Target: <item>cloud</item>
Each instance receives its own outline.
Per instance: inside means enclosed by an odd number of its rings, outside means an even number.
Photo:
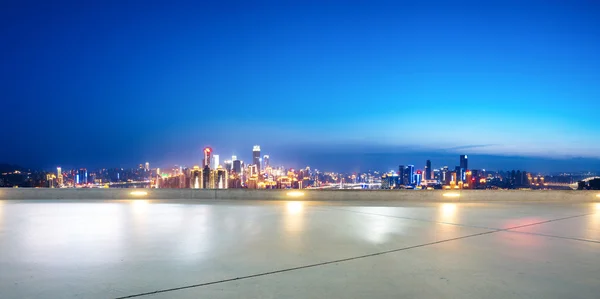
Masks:
[[[501,144],[482,144],[478,145],[470,145],[458,146],[444,149],[447,150],[451,151],[458,150],[470,149],[479,148],[490,147],[494,146],[498,146]]]

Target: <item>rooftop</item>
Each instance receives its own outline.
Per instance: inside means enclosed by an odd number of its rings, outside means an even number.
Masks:
[[[511,192],[505,196],[521,196],[524,201],[464,201],[450,197],[439,201],[383,201],[363,200],[341,201],[305,201],[301,197],[289,200],[177,200],[161,199],[85,200],[0,200],[0,291],[9,298],[364,298],[596,298],[600,292],[600,198],[591,195],[590,201],[526,201],[526,193]]]

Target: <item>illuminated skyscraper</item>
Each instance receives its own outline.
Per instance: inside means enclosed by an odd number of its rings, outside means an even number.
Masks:
[[[419,170],[415,173],[414,178],[414,184],[418,186],[419,185],[421,185],[422,177],[422,172]]]
[[[194,166],[190,174],[190,187],[194,189],[199,189],[201,188],[202,176],[202,172],[199,166]]]
[[[212,150],[210,147],[205,147],[203,151],[203,155],[204,153],[202,168],[206,167],[206,166],[210,167],[211,160]]]
[[[455,169],[456,176],[457,178],[457,182],[460,181],[464,181],[464,176],[465,170],[460,166],[456,166]]]
[[[145,170],[146,172],[150,171],[150,166],[149,162],[146,162],[145,165]]]
[[[254,165],[249,165],[248,168],[249,175],[250,177],[257,176],[258,176],[258,165],[256,165],[252,164]]]
[[[88,180],[87,169],[83,168],[77,172],[76,179],[76,184],[87,184],[88,182]]]
[[[426,161],[425,173],[424,178],[425,176],[425,180],[431,180],[432,174],[431,161],[429,160]]]
[[[444,166],[441,171],[440,180],[442,184],[449,184],[451,180],[450,173],[449,175],[449,170],[448,166]]]
[[[269,162],[270,156],[268,155],[264,155],[263,158],[263,169],[265,169],[270,166],[270,160]]]
[[[260,147],[259,145],[255,145],[253,148],[253,153],[252,157],[253,157],[252,163],[257,166],[257,170],[260,174],[261,169],[260,166]]]
[[[468,170],[468,159],[467,155],[460,155],[460,166],[463,170],[464,171]]]
[[[474,184],[475,179],[472,176],[472,171],[469,170],[465,172],[465,181],[464,179],[465,184],[465,188],[474,188]]]
[[[219,189],[227,189],[228,187],[228,171],[223,168],[219,166],[218,166],[216,170],[214,170],[215,175],[214,176],[215,180],[214,184],[214,188]]]
[[[202,181],[201,188],[203,189],[207,189],[211,188],[211,171],[209,166],[207,164],[202,170]]]
[[[408,180],[407,182],[405,174],[406,172],[406,166],[402,165],[399,165],[398,176],[398,180],[400,185],[408,185]]]
[[[415,175],[415,170],[414,165],[407,165],[409,166],[400,165],[399,167],[398,176],[399,184],[407,186],[407,185],[411,185],[415,183],[415,178],[414,173]]]
[[[415,178],[414,173],[415,175],[415,170],[414,165],[408,165],[406,169],[406,171],[405,175],[407,175],[408,176],[409,184],[412,185],[415,183]]]
[[[240,174],[242,173],[242,168],[241,161],[236,159],[234,160],[233,161],[233,172],[234,172],[239,175]]]
[[[212,159],[212,163],[210,164],[212,164],[211,168],[213,169],[217,169],[219,165],[220,161],[219,160],[219,155],[215,155],[217,154],[213,155]]]
[[[61,187],[63,184],[63,180],[62,171],[61,167],[57,167],[57,183],[58,187]]]
[[[227,172],[231,172],[232,170],[232,160],[225,160],[224,163],[224,167]]]

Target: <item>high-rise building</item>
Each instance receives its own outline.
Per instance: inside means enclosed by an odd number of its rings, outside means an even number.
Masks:
[[[194,166],[190,174],[190,187],[194,189],[199,189],[201,188],[202,176],[202,172],[199,166]]]
[[[256,176],[257,177],[259,173],[258,172],[258,166],[254,164],[248,166],[248,172],[250,177]]]
[[[267,169],[265,168],[270,167],[270,156],[268,155],[264,155],[263,158],[263,167],[264,165],[263,169]]]
[[[62,171],[61,167],[57,167],[57,183],[58,187],[61,187],[63,184],[63,180]]]
[[[217,154],[213,155],[212,159],[211,168],[213,169],[217,169],[220,164],[218,163],[220,163],[219,159],[219,155],[215,155]]]
[[[464,188],[474,188],[475,182],[475,178],[473,178],[472,171],[468,170],[465,173],[465,178],[464,182],[465,182]]]
[[[201,188],[204,189],[208,189],[212,187],[211,184],[211,171],[209,166],[207,164],[202,170],[202,183]]]
[[[457,182],[460,181],[464,181],[464,177],[465,171],[461,166],[455,166],[455,171],[457,178]]]
[[[78,170],[76,177],[76,184],[87,184],[88,182],[88,178],[87,169],[83,168]]]
[[[425,176],[425,180],[431,180],[432,178],[432,174],[431,161],[429,160],[426,161],[425,173],[424,178]]]
[[[468,170],[468,156],[466,155],[460,155],[460,166],[463,170],[464,171]]]
[[[389,173],[387,173],[382,175],[381,180],[381,189],[395,189],[398,187],[398,183],[399,177],[397,174]]]
[[[150,171],[150,166],[149,162],[146,162],[145,165],[145,170],[146,172]]]
[[[231,172],[232,170],[232,160],[225,160],[224,163],[224,168],[227,172]]]
[[[405,186],[414,184],[415,182],[415,178],[414,173],[415,175],[415,170],[414,165],[409,165],[405,166],[400,164],[398,173],[399,183],[401,185],[405,185]]]
[[[444,166],[441,170],[440,179],[441,183],[446,185],[450,183],[451,179],[448,166]]]
[[[203,157],[203,161],[202,168],[207,167],[207,165],[210,169],[211,158],[212,154],[212,148],[208,147],[205,147],[203,151],[204,156]]]
[[[257,166],[257,170],[260,174],[261,169],[260,166],[260,147],[259,145],[255,145],[253,148],[253,152],[252,156],[253,158],[252,163]]]
[[[419,169],[414,175],[414,184],[418,186],[421,185],[422,177],[422,173]]]
[[[216,170],[212,171],[214,172],[214,188],[219,189],[227,189],[228,187],[228,173],[225,169],[220,166],[218,166]]]
[[[408,165],[405,171],[405,176],[407,176],[408,180],[408,184],[413,185],[415,182],[415,178],[414,173],[415,175],[415,170],[414,165]]]
[[[406,167],[403,165],[399,165],[398,176],[398,181],[399,185],[405,185],[409,184],[405,181],[405,173]]]
[[[233,161],[233,172],[234,172],[239,175],[240,174],[242,173],[242,168],[241,161],[237,159],[238,158],[234,156],[236,159],[234,160]]]

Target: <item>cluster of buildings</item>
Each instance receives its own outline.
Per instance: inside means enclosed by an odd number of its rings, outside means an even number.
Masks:
[[[270,155],[261,155],[261,146],[255,145],[252,149],[251,161],[247,163],[235,156],[224,160],[209,147],[202,149],[201,163],[192,167],[176,166],[170,169],[150,168],[148,161],[132,169],[114,168],[90,170],[84,168],[64,170],[58,166],[55,172],[36,171],[17,169],[10,167],[0,173],[0,187],[84,188],[177,188],[210,189],[244,188],[255,189],[303,189],[307,188],[330,189],[519,189],[524,188],[543,189],[570,188],[572,184],[594,174],[590,173],[575,174],[563,173],[555,175],[533,175],[525,171],[515,170],[498,172],[470,169],[468,155],[460,155],[458,165],[452,168],[446,166],[433,169],[431,160],[427,160],[421,169],[416,169],[414,165],[400,165],[397,171],[382,173],[375,171],[360,173],[346,173],[324,172],[308,167],[300,169],[287,169],[281,166],[277,167],[271,166]]]
[[[544,185],[544,177],[535,177],[525,171],[495,172],[486,172],[486,170],[471,170],[468,166],[468,155],[460,155],[459,160],[459,164],[452,169],[447,166],[437,169],[432,169],[431,160],[427,160],[423,169],[415,170],[415,165],[400,165],[397,172],[392,171],[382,175],[381,180],[381,189],[478,189],[501,188],[511,189],[522,188],[528,188],[532,186],[536,186]]]
[[[272,167],[270,163],[270,155],[261,155],[261,149],[259,145],[254,145],[252,151],[252,159],[250,163],[246,163],[234,156],[220,164],[220,156],[214,153],[213,149],[209,147],[204,148],[202,164],[189,168],[177,167],[163,173],[158,169],[156,175],[152,179],[152,188],[182,188],[205,189],[216,189],[239,188],[264,189],[306,188],[313,173],[308,167],[297,171],[290,169],[286,170],[282,167]]]
[[[125,185],[128,183],[135,182],[139,185],[143,185],[143,182],[148,182],[151,176],[150,164],[147,162],[144,164],[140,164],[138,168],[131,169],[117,168],[106,168],[90,171],[86,168],[72,169],[64,170],[58,166],[55,173],[50,172],[46,172],[43,178],[40,178],[43,187],[56,188],[75,188],[96,187],[100,186],[105,188],[107,184],[118,184]]]

